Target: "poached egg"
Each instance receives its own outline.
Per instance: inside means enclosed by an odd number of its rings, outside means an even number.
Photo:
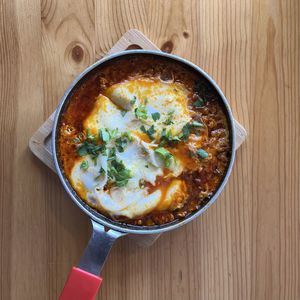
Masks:
[[[98,96],[93,109],[83,123],[83,127],[95,135],[103,128],[109,132],[117,130],[118,134],[109,140],[106,145],[107,149],[115,148],[116,139],[124,132],[130,132],[132,139],[122,151],[116,150],[115,159],[122,162],[130,172],[130,177],[127,184],[123,186],[110,185],[109,170],[110,159],[108,153],[100,153],[95,160],[88,155],[78,158],[75,162],[71,171],[70,180],[73,187],[79,195],[83,199],[91,206],[114,217],[119,216],[130,218],[140,217],[154,210],[160,211],[179,208],[183,206],[188,194],[185,182],[177,177],[182,173],[185,163],[180,156],[173,152],[173,158],[167,168],[165,162],[156,150],[159,146],[159,138],[164,130],[176,135],[180,134],[184,125],[191,121],[191,117],[187,104],[189,91],[180,83],[172,82],[166,82],[156,79],[131,79],[111,86]],[[154,132],[150,135],[148,130],[152,128]],[[164,181],[168,183],[163,185],[157,184]],[[86,168],[81,168],[84,161]]]

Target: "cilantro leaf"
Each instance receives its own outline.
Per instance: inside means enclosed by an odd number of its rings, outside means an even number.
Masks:
[[[196,127],[203,127],[203,124],[197,121],[192,121],[191,124],[191,126]]]
[[[89,168],[89,164],[88,161],[85,160],[84,159],[80,165],[80,169],[84,170],[85,171]]]
[[[121,137],[126,138],[127,138],[129,142],[132,142],[133,140],[133,138],[130,131],[126,131],[122,133],[121,136]]]
[[[89,154],[90,155],[93,157],[94,156],[98,156],[98,154],[106,149],[105,145],[98,145],[94,143],[89,142],[86,140],[85,142],[78,147],[77,152],[79,156],[84,156]]]
[[[148,118],[147,114],[147,110],[145,105],[141,105],[138,107],[134,109],[136,110],[134,110],[136,118],[140,120],[146,120]]]
[[[193,106],[197,108],[199,108],[203,107],[205,102],[204,102],[203,98],[202,98],[199,96],[197,96],[197,100],[193,102]]]
[[[133,139],[130,132],[128,131],[124,132],[123,132],[120,137],[115,140],[115,144],[119,152],[124,152],[126,146],[133,141]]]
[[[168,112],[168,117],[163,123],[163,124],[168,125],[174,124],[175,123],[171,120],[173,120],[174,110],[172,110]]]
[[[152,118],[154,121],[154,122],[160,119],[160,113],[158,112],[153,113],[151,114]]]
[[[107,143],[110,139],[111,138],[110,134],[106,128],[101,128],[99,134],[100,139],[105,143]]]
[[[190,134],[190,124],[188,123],[184,125],[182,129],[182,134],[181,132],[180,138],[185,142],[187,142]]]
[[[114,139],[118,134],[118,128],[114,129],[109,131],[109,132],[111,139]]]
[[[161,133],[160,142],[160,144],[158,145],[162,146],[166,144],[171,145],[180,141],[180,140],[179,136],[175,135],[173,137],[172,131],[170,130],[166,131],[166,128],[164,128]]]
[[[118,151],[120,152],[124,152],[125,150],[126,145],[127,147],[127,141],[126,139],[122,139],[121,137],[117,139],[116,139],[115,143]]]
[[[143,133],[147,134],[147,131],[144,125],[143,124],[140,128],[142,132],[145,132]]]
[[[196,152],[199,157],[203,159],[207,158],[209,156],[208,152],[206,152],[203,148],[202,150],[201,148],[196,151]]]
[[[143,132],[148,135],[148,137],[152,140],[154,140],[154,136],[153,136],[156,131],[155,132],[154,125],[153,125],[148,129],[147,130],[143,124],[140,128],[142,132]]]
[[[117,185],[115,186],[121,187],[126,185],[131,177],[132,177],[131,172],[130,170],[126,168],[123,162],[123,161],[115,159],[110,162],[108,170],[108,175],[111,181],[112,181]]]
[[[92,134],[90,128],[87,128],[86,131],[86,140],[93,141],[95,140],[95,135]]]
[[[110,150],[109,148],[108,159],[108,160],[112,160],[116,159],[116,148],[111,148]]]
[[[155,149],[155,153],[159,154],[164,160],[165,161],[165,165],[168,169],[170,167],[171,163],[172,162],[174,158],[172,154],[166,149],[162,147],[158,147],[160,148]]]

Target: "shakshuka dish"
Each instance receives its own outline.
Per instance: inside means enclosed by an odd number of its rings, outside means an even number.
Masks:
[[[59,120],[58,147],[59,162],[67,179],[77,195],[91,207],[110,219],[124,223],[145,226],[161,225],[186,217],[206,204],[218,188],[227,170],[231,155],[231,139],[225,110],[217,92],[206,79],[192,69],[178,62],[168,60],[153,55],[139,56],[133,54],[109,61],[91,75],[74,90]]]

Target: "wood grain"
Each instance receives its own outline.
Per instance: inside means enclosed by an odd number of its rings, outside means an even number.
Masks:
[[[0,202],[1,221],[0,236],[0,299],[57,299],[70,267],[76,263],[88,239],[88,221],[70,201],[54,175],[30,154],[27,148],[29,137],[54,109],[68,84],[81,70],[108,51],[115,42],[130,28],[138,28],[164,51],[172,51],[198,64],[214,78],[229,99],[235,115],[249,133],[249,138],[237,154],[236,163],[228,185],[216,204],[197,220],[178,230],[165,234],[150,248],[139,248],[127,240],[120,241],[113,250],[104,270],[104,282],[97,299],[256,299],[300,299],[300,178],[300,104],[299,100],[300,60],[300,4],[298,0],[196,1],[120,0],[82,1],[32,0],[0,0],[0,95],[1,99]]]

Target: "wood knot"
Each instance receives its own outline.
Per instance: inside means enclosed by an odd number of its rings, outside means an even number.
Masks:
[[[73,60],[78,63],[82,61],[84,55],[84,51],[81,46],[77,45],[76,45],[72,48],[71,53],[71,55]]]
[[[174,47],[174,45],[172,41],[167,41],[161,46],[161,50],[164,52],[171,53]]]
[[[189,38],[189,33],[186,31],[183,32],[183,36],[185,39]]]

